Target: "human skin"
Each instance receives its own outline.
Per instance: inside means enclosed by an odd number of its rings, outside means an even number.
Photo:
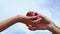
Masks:
[[[18,22],[27,23],[33,21],[31,20],[37,17],[35,16],[33,17],[29,17],[20,15],[16,15],[16,16],[6,19],[0,22],[0,32],[6,29],[12,25]]]
[[[4,30],[14,24],[18,22],[21,22],[27,25],[28,27],[28,29],[33,30],[49,30],[49,31],[53,33],[51,34],[60,34],[60,28],[54,24],[54,22],[49,19],[49,18],[45,16],[40,14],[41,15],[37,15],[37,17],[35,16],[30,17],[18,15],[7,19],[2,21],[1,20],[0,27],[0,32]],[[35,18],[36,20],[34,20]],[[37,18],[38,19],[36,19],[36,18]]]
[[[52,21],[47,17],[41,14],[36,16],[39,18],[37,19],[42,18],[39,20],[35,21],[34,20],[30,26],[29,24],[29,29],[32,30],[49,30],[49,31],[53,33],[51,34],[60,34],[60,28],[53,23],[55,22]]]

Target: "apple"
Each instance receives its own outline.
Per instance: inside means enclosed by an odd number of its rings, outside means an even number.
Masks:
[[[28,16],[34,16],[38,15],[37,12],[30,11],[25,15]]]
[[[25,15],[27,16],[31,16],[29,17],[33,16],[37,16],[39,14],[37,12],[30,11]],[[36,18],[37,19],[32,19],[34,20],[38,19]]]
[[[33,16],[37,16],[39,14],[37,12],[30,11],[25,15],[27,16],[31,16],[29,17]],[[32,23],[34,25],[29,25],[29,28],[27,29],[33,30],[37,29],[37,27],[36,29],[37,25]],[[37,18],[36,18],[32,20],[37,20]]]

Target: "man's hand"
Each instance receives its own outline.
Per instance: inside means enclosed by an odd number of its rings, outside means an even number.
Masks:
[[[41,15],[37,15],[37,19],[31,22],[32,23],[28,25],[29,29],[32,30],[48,30],[52,32],[54,34],[60,34],[60,28],[54,24],[54,22],[49,19],[49,18],[45,16],[40,14]]]
[[[31,21],[33,22],[29,25],[29,29],[32,30],[48,30],[51,26],[52,28],[52,23],[53,25],[52,21],[47,18],[47,17],[40,14],[41,15],[37,15],[37,20]]]

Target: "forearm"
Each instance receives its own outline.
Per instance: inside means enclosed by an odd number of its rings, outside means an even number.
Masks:
[[[50,31],[54,34],[60,34],[60,28],[54,24],[55,25],[51,26],[53,27],[48,30]]]
[[[18,23],[18,19],[15,15],[14,17],[9,18],[5,20],[1,21],[0,26],[0,32],[4,30],[10,26],[16,23],[17,21]]]

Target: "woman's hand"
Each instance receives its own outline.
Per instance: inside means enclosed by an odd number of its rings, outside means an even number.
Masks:
[[[31,17],[27,16],[17,15],[18,19],[18,22],[21,22],[27,24],[25,23],[29,23],[32,22],[35,18],[36,20],[37,16],[33,16]]]
[[[4,20],[0,22],[0,32],[6,29],[12,25],[18,22],[28,23],[32,21],[32,20],[36,18],[36,16],[30,17],[19,15],[15,15],[17,16],[14,16],[10,18]]]

